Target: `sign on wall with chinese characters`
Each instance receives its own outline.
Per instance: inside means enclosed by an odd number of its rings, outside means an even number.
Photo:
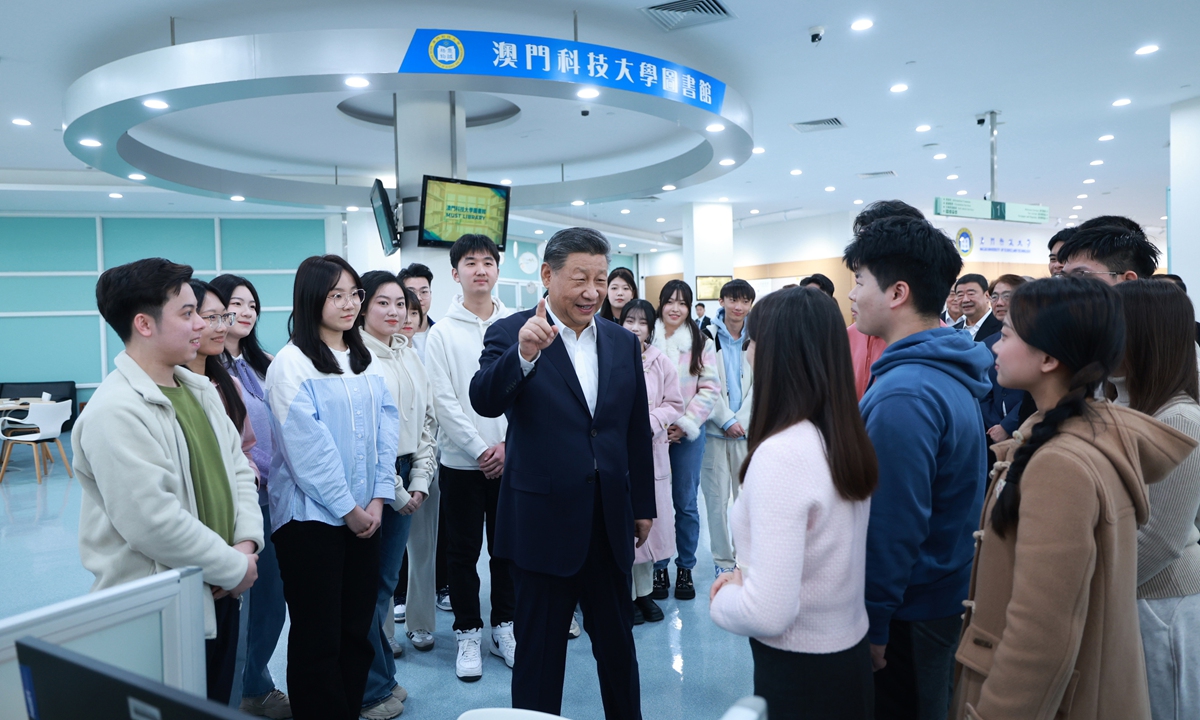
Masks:
[[[1021,233],[984,231],[976,233],[965,227],[959,229],[953,238],[956,247],[963,256],[972,256],[976,260],[1022,261],[1033,256],[1035,243],[1033,238],[1026,234]],[[1042,243],[1038,241],[1037,246],[1042,248]]]
[[[539,79],[624,90],[681,102],[719,114],[724,100],[725,84],[706,74],[685,66],[655,57],[608,47],[559,39],[490,32],[421,29],[416,31],[398,72],[437,74],[441,73]]]

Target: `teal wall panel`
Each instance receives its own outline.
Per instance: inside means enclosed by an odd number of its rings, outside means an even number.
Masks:
[[[0,272],[95,271],[97,267],[96,256],[96,223],[94,218],[68,218],[0,217]]]
[[[95,316],[70,316],[66,317],[15,318],[0,319],[0,327],[6,339],[0,346],[0,382],[41,382],[73,380],[77,383],[95,383],[101,381],[99,319]]]
[[[95,289],[97,278],[93,276],[64,276],[36,277],[0,277],[0,309],[4,312],[34,312],[96,310]]]
[[[195,269],[210,270],[216,268],[215,245],[215,222],[211,219],[191,219],[105,218],[102,223],[105,267],[110,268],[140,259],[152,257],[163,257],[175,262],[190,265]]]
[[[269,275],[249,273],[243,276],[253,284],[258,294],[263,307],[291,307],[293,298],[293,289],[295,278],[294,274],[273,274]]]
[[[637,278],[637,269],[636,258],[630,255],[612,254],[610,257],[610,271],[618,267],[624,267],[631,270]]]
[[[124,350],[124,345],[122,341],[111,327],[105,323],[105,331],[107,336],[108,368],[110,372],[114,367],[113,360],[118,354]]]
[[[323,219],[311,220],[280,220],[268,219],[226,220],[222,219],[221,225],[222,267],[236,270],[255,269],[296,269],[306,257],[325,254],[325,224]]]
[[[261,314],[257,328],[257,333],[261,344],[265,351],[272,355],[277,354],[280,349],[286,345],[288,341],[287,322],[291,311],[271,311]]]

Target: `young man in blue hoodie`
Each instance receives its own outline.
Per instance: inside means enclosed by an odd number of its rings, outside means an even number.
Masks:
[[[850,295],[860,332],[884,339],[888,347],[871,369],[872,381],[859,406],[879,461],[880,480],[872,501],[868,535],[865,600],[870,622],[868,635],[875,669],[876,718],[944,719],[948,713],[953,666],[974,551],[973,532],[977,529],[983,502],[986,447],[979,401],[990,388],[988,369],[995,362],[990,352],[967,333],[940,327],[938,314],[963,264],[950,238],[924,220],[908,217],[885,217],[860,228],[844,253],[845,264],[855,273],[856,283]]]

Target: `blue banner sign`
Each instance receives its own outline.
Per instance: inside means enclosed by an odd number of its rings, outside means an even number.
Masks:
[[[687,67],[654,57],[608,47],[551,38],[487,32],[422,29],[416,31],[399,69],[400,73],[443,73],[539,79],[630,91],[685,103],[720,114],[723,102],[726,84],[708,75]]]

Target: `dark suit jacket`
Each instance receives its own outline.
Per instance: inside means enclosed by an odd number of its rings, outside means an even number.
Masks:
[[[1002,321],[996,318],[994,314],[989,314],[987,318],[984,320],[975,336],[976,342],[981,342],[993,335],[1000,332],[1002,328]]]
[[[997,373],[994,364],[988,369],[992,387],[980,402],[985,431],[997,424],[1001,425],[1010,436],[1020,427],[1022,404],[1026,395],[1026,391],[1004,388],[998,384]],[[1000,338],[999,331],[981,340],[989,350],[993,350],[994,345]],[[989,438],[988,445],[992,444]]]
[[[597,317],[598,391],[594,418],[589,412],[579,380],[560,336],[544,350],[528,377],[521,372],[518,333],[534,310],[527,310],[494,323],[486,333],[479,370],[470,383],[470,398],[475,411],[485,417],[507,416],[506,459],[500,488],[495,534],[495,555],[508,559],[524,570],[565,577],[576,574],[584,564],[591,541],[596,485],[599,481],[607,535],[616,563],[629,574],[633,565],[634,519],[656,518],[651,430],[640,344],[636,336],[614,323]]]

